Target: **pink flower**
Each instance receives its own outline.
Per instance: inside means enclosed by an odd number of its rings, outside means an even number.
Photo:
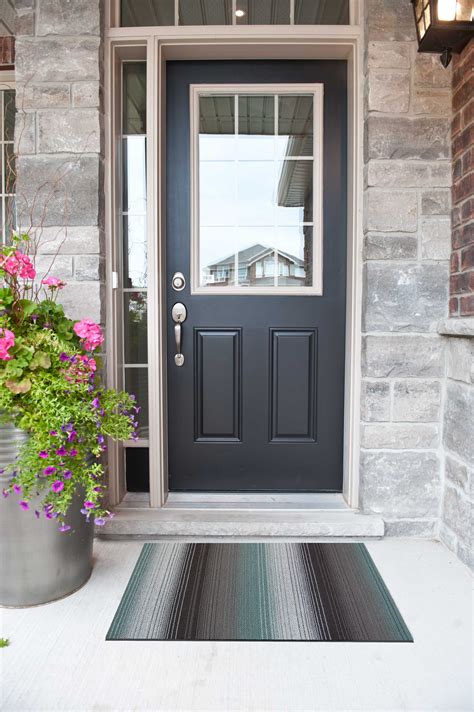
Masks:
[[[27,502],[25,501],[20,501],[19,503],[20,507],[24,510],[28,510],[29,508],[29,506]]]
[[[84,347],[87,351],[91,351],[95,349],[103,343],[104,339],[99,325],[87,318],[76,323],[73,328],[74,332],[78,335],[83,342]]]
[[[91,509],[96,507],[96,505],[94,502],[90,501],[85,501],[84,504],[84,508],[87,509]]]
[[[16,250],[14,255],[10,255],[9,257],[3,256],[0,259],[0,268],[4,269],[9,274],[13,276],[18,275],[22,278],[27,279],[34,279],[36,275],[36,272],[30,260],[27,255],[23,254],[20,250]]]
[[[66,286],[65,282],[59,278],[51,276],[46,278],[41,281],[42,284],[49,287],[49,288],[53,290],[56,289],[61,289]]]
[[[13,332],[5,328],[0,328],[0,360],[9,360],[13,357],[9,353],[9,349],[13,347],[15,343],[15,336]]]
[[[64,488],[64,484],[62,481],[58,480],[57,480],[51,485],[51,489],[56,493],[57,493],[61,492]]]

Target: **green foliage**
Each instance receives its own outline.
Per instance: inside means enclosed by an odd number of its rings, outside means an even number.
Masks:
[[[0,648],[8,647],[10,644],[10,643],[9,639],[5,638],[0,638]]]
[[[22,447],[18,460],[6,469],[11,478],[5,496],[18,496],[22,509],[28,509],[33,496],[41,495],[42,507],[35,515],[56,518],[61,529],[66,530],[64,519],[75,493],[79,488],[84,494],[83,513],[89,518],[92,514],[99,525],[111,514],[101,506],[104,494],[102,455],[106,448],[106,439],[125,440],[135,436],[137,406],[133,396],[104,387],[98,374],[100,363],[91,353],[103,340],[99,327],[92,322],[79,322],[83,330],[92,329],[93,339],[75,333],[75,323],[64,314],[63,307],[56,302],[57,292],[64,284],[47,285],[46,298],[41,298],[28,283],[34,276],[34,268],[25,253],[19,250],[23,240],[17,237],[12,244],[0,250],[0,276],[3,282],[0,292],[0,422],[12,422],[31,436]]]

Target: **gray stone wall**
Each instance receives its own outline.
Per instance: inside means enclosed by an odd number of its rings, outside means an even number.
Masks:
[[[450,247],[451,170],[450,151],[451,73],[443,69],[437,55],[418,55],[411,4],[397,0],[368,0],[365,4],[366,20],[365,104],[365,212],[364,239],[363,367],[361,414],[361,503],[364,511],[383,515],[388,535],[436,536],[438,530],[443,460],[441,420],[445,373],[444,340],[437,334],[438,322],[447,315]]]
[[[36,265],[39,279],[55,260],[50,273],[63,278],[68,284],[61,296],[67,312],[73,318],[86,317],[102,322],[105,315],[103,233],[102,98],[102,80],[101,1],[97,0],[17,0],[16,74],[18,115],[16,124],[18,213],[21,226],[35,228],[32,232],[38,244]]]
[[[447,340],[447,376],[443,423],[444,467],[444,476],[441,506],[440,539],[467,564],[474,568],[473,542],[474,480],[474,338],[450,337]]]

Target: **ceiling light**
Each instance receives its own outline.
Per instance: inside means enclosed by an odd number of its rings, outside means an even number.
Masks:
[[[236,17],[240,18],[245,16],[245,12],[243,10],[239,9],[238,8],[235,12]]]

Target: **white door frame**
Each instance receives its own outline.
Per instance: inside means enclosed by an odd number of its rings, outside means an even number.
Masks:
[[[164,313],[166,303],[165,266],[165,128],[164,115],[166,91],[165,82],[165,63],[171,59],[345,59],[348,67],[348,201],[345,396],[343,496],[349,507],[359,508],[359,451],[361,356],[362,216],[363,164],[363,86],[362,25],[344,26],[269,26],[108,28],[106,42],[106,206],[107,264],[107,374],[109,385],[121,385],[118,317],[119,311],[113,273],[118,272],[120,259],[114,237],[117,222],[116,185],[118,170],[114,120],[116,95],[119,90],[119,64],[124,59],[147,59],[147,181],[148,215],[147,219],[148,251],[148,326],[150,489],[150,507],[164,507],[168,496],[167,471],[166,328],[168,315]],[[111,505],[119,503],[125,491],[122,448],[116,446],[111,448],[109,463],[110,477],[109,493]]]

